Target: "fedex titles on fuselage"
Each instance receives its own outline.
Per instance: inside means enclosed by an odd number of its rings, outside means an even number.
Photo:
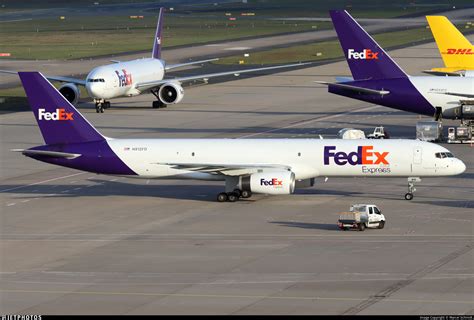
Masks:
[[[390,152],[381,152],[373,151],[373,146],[359,146],[356,151],[347,153],[343,151],[336,151],[336,146],[324,146],[324,165],[330,165],[333,163],[339,166],[343,166],[347,165],[354,166],[360,166],[363,173],[371,174],[380,173],[391,173],[390,164],[387,158]]]
[[[122,69],[122,73],[124,74],[120,74],[120,72],[116,70],[115,71],[116,74],[119,80],[119,86],[122,87],[128,86],[132,84],[132,77],[131,73],[127,73],[126,69]]]

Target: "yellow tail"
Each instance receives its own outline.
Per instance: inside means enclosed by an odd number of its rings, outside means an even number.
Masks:
[[[444,16],[426,16],[446,68],[437,68],[436,70],[456,71],[469,70],[474,70],[474,47],[454,25]]]

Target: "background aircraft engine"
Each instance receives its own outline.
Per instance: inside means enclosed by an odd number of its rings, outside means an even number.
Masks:
[[[184,95],[184,91],[180,84],[174,83],[167,83],[160,87],[158,95],[160,100],[164,103],[167,104],[174,104],[178,103],[182,100]]]
[[[267,172],[257,173],[247,176],[240,177],[239,186],[240,190],[245,190],[254,193],[270,194],[274,195],[287,194],[293,194],[295,187],[295,176],[293,172],[287,171]]]
[[[71,103],[71,104],[76,105],[79,100],[80,96],[80,89],[73,83],[68,83],[63,85],[57,90]]]

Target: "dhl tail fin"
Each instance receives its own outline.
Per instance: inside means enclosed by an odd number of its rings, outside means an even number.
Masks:
[[[426,16],[444,63],[447,71],[453,71],[474,70],[474,47],[454,25],[444,16]],[[444,70],[441,68],[437,68],[437,70]]]

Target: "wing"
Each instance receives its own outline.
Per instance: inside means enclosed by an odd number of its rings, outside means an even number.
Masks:
[[[45,76],[46,79],[53,81],[64,82],[73,83],[79,85],[85,86],[86,85],[86,81],[84,80],[75,78],[58,76]],[[5,70],[0,70],[0,73],[14,74],[18,74],[19,73],[15,71]]]
[[[433,70],[423,70],[425,71],[421,71],[424,73],[437,76],[462,76],[462,71],[464,70],[461,70],[458,72],[443,71]]]
[[[203,173],[218,174],[230,176],[239,176],[246,175],[266,170],[289,171],[291,167],[282,165],[272,164],[229,164],[207,163],[156,163],[162,165],[167,165],[174,169],[202,172]]]
[[[185,67],[183,66],[195,65],[219,60],[219,58],[213,58],[215,59],[210,59],[197,61],[189,62],[188,63],[174,64],[167,65],[165,66],[165,70],[167,71],[178,68]]]
[[[298,66],[302,66],[311,63],[299,63],[297,64],[293,64],[277,66],[250,69],[231,71],[216,73],[198,75],[186,77],[175,78],[159,80],[140,83],[137,83],[135,87],[141,91],[151,89],[162,85],[163,84],[171,82],[177,82],[181,83],[196,80],[205,79],[229,75],[233,75],[238,76],[243,73],[247,73],[261,71],[277,69],[294,67]]]
[[[16,152],[20,152],[24,155],[27,156],[43,156],[55,158],[59,158],[74,159],[81,156],[81,154],[77,154],[60,152],[53,151],[35,150],[16,149],[12,149],[11,151]]]
[[[474,98],[474,94],[461,93],[451,92],[431,92],[429,93],[440,94],[455,96],[467,98]]]
[[[340,83],[331,83],[323,81],[314,81],[317,83],[329,86],[331,86],[344,89],[349,90],[360,93],[372,94],[376,95],[380,95],[382,96],[390,93],[390,91],[382,90],[378,90],[361,87],[346,84]]]

